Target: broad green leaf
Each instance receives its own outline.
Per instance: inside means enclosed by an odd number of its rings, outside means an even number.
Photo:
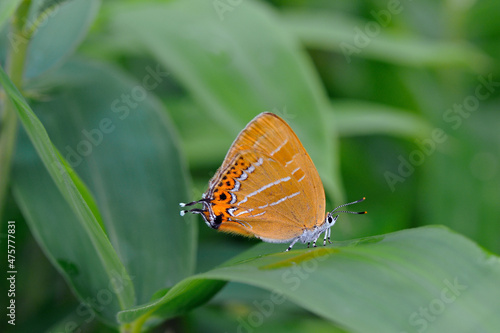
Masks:
[[[85,183],[94,197],[102,217],[103,224],[110,240],[132,280],[137,304],[148,302],[157,290],[172,286],[195,271],[196,227],[192,218],[179,216],[179,202],[188,201],[185,167],[180,156],[177,137],[164,110],[152,94],[159,87],[166,74],[160,66],[144,67],[144,81],[135,82],[115,69],[101,64],[79,61],[70,63],[40,81],[52,87],[44,93],[51,96],[50,101],[33,104],[62,155]],[[39,191],[44,191],[44,187],[34,190],[27,183],[24,194],[34,206],[41,201],[45,207],[62,203],[51,198],[50,205]],[[63,215],[51,221],[49,230],[57,230],[73,216]],[[44,220],[51,210],[41,210],[35,224],[39,227],[50,223]],[[92,254],[88,259],[83,251],[81,260],[97,260]],[[40,172],[35,165],[29,164],[25,168],[33,168],[32,173]],[[70,244],[76,235],[68,234],[66,238]],[[57,252],[60,248],[54,247],[50,252]],[[91,267],[84,271],[92,272]],[[36,88],[43,88],[37,83]]]
[[[296,36],[308,47],[324,50],[329,50],[341,53],[345,58],[348,65],[356,57],[360,57],[379,60],[402,65],[418,67],[465,67],[474,71],[480,71],[492,65],[491,59],[472,45],[465,42],[447,41],[435,41],[421,38],[415,35],[404,35],[400,33],[391,33],[390,28],[384,27],[374,19],[370,21],[364,21],[346,16],[304,11],[299,12],[291,11],[282,13],[283,23],[289,32]]]
[[[90,244],[98,255],[94,261],[101,267],[109,282],[114,280],[114,275],[120,274],[122,283],[113,284],[108,282],[107,286],[110,294],[108,301],[119,304],[119,308],[126,308],[133,304],[134,298],[134,292],[129,277],[116,253],[102,229],[95,215],[89,207],[93,203],[87,203],[78,188],[73,181],[74,175],[70,176],[67,171],[66,164],[62,162],[56,149],[53,145],[43,125],[22,96],[0,67],[0,81],[8,97],[14,105],[18,116],[41,162],[38,167],[39,171],[44,167],[48,172],[57,189],[54,193],[75,216],[75,222],[81,229],[84,237],[88,237]],[[79,274],[79,262],[62,262],[60,257],[52,259],[59,261],[59,267],[66,271],[67,275]],[[46,198],[45,206],[50,208],[53,203],[44,192],[42,187],[42,192],[35,198],[35,204],[39,206],[42,202],[40,198]],[[14,166],[13,173],[17,173],[17,177],[24,177],[29,178],[28,174],[19,174],[20,167]],[[49,231],[53,238],[61,238],[56,227]],[[40,228],[45,228],[47,220],[38,221]],[[33,218],[30,211],[26,210],[24,212],[28,218]],[[20,199],[20,204],[29,209],[26,205],[26,200]],[[53,219],[61,224],[67,223],[62,219]],[[59,248],[60,253],[64,253],[65,249]]]
[[[12,186],[15,198],[27,222],[31,232],[48,258],[63,276],[81,302],[78,312],[87,319],[95,317],[94,311],[109,324],[116,325],[114,318],[116,314],[122,307],[119,303],[110,284],[111,279],[117,281],[117,287],[132,290],[132,284],[128,278],[125,268],[120,271],[111,269],[108,274],[105,264],[101,263],[100,256],[107,260],[114,259],[107,255],[101,255],[98,250],[93,244],[92,239],[80,222],[46,170],[25,132],[21,131],[18,142],[18,149],[12,174],[13,180]],[[85,302],[89,302],[88,306],[92,307],[92,310],[85,306]],[[129,304],[133,304],[132,297]]]
[[[219,307],[209,306],[196,309],[189,317],[191,326],[194,326],[193,332],[247,332],[252,331],[260,333],[302,333],[306,332],[323,333],[350,333],[347,331],[337,327],[332,323],[311,315],[307,312],[296,308],[290,309],[283,309],[285,306],[281,303],[275,312],[275,308],[265,308],[263,314],[252,304],[261,304],[254,299],[248,304],[234,303],[223,305]],[[268,296],[269,298],[269,292],[266,292]]]
[[[254,330],[260,333],[302,333],[306,332],[325,333],[348,333],[350,332],[340,328],[334,323],[312,314],[295,303],[282,298],[277,298],[271,291],[246,284],[238,283],[229,283],[211,300],[205,306],[194,309],[187,316],[194,327],[194,331],[202,332],[246,332]],[[269,304],[270,297],[275,297],[276,304]]]
[[[100,0],[74,0],[72,1],[59,1],[55,2],[47,1],[40,3],[40,11],[36,10],[33,24],[31,29],[34,29],[26,60],[25,77],[31,79],[41,74],[60,63],[65,59],[67,59],[80,43],[86,35],[88,30],[96,15],[100,5]]]
[[[156,307],[158,311],[196,302],[192,299],[200,300],[198,287],[200,283],[216,285],[214,279],[245,283],[271,290],[274,294],[296,303],[310,311],[335,322],[353,332],[413,332],[417,331],[434,332],[496,332],[500,326],[498,311],[500,292],[498,285],[500,277],[500,258],[485,251],[466,238],[445,228],[432,226],[408,230],[346,242],[335,242],[331,245],[314,249],[297,249],[290,252],[280,252],[287,246],[262,243],[216,269],[186,279],[173,288],[161,299],[146,306],[121,312],[118,316],[120,321],[129,321]],[[274,302],[271,296],[267,304]]]
[[[347,136],[385,134],[415,138],[424,137],[429,134],[432,128],[424,119],[406,110],[397,109],[389,106],[354,100],[338,100],[331,103],[333,109],[337,111],[336,113],[329,112],[330,121],[339,133],[340,136]]]
[[[328,132],[325,122],[327,103],[326,96],[309,60],[296,42],[277,22],[276,14],[268,7],[252,1],[241,2],[232,11],[221,12],[214,2],[192,1],[176,1],[166,4],[119,6],[113,10],[114,15],[110,17],[112,30],[115,36],[127,36],[140,48],[145,48],[179,80],[183,86],[204,108],[207,114],[235,137],[248,121],[261,112],[270,111],[282,116],[294,129],[315,163],[329,193],[340,199],[342,191],[336,167],[336,141],[333,133]],[[232,142],[227,142],[227,148]]]
[[[81,194],[84,200],[87,204],[93,213],[96,219],[100,225],[102,229],[106,232],[105,227],[102,221],[102,218],[96,203],[92,195],[85,184],[80,178],[74,171],[71,166],[64,158],[59,151],[57,151],[59,159],[60,159],[66,172],[70,177]]]
[[[71,1],[73,0],[35,0],[33,8],[34,6],[33,15],[34,17],[38,17],[42,16],[45,11],[50,10],[54,10],[56,7],[61,5],[65,2]]]

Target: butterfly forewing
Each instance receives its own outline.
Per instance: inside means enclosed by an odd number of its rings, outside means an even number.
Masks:
[[[215,214],[223,214],[222,223],[218,230],[246,234],[254,234],[260,238],[272,240],[288,240],[298,236],[305,227],[310,228],[323,222],[325,205],[324,190],[315,166],[294,132],[283,120],[270,113],[263,113],[254,119],[239,135],[231,147],[222,165],[211,181],[206,196],[212,198]],[[309,203],[316,203],[312,207]]]

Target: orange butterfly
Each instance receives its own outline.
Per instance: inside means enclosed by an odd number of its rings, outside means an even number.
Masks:
[[[325,195],[320,177],[311,159],[296,135],[285,121],[273,113],[261,113],[250,122],[240,133],[230,148],[221,166],[209,183],[208,189],[202,196],[201,200],[179,204],[183,207],[201,203],[204,209],[181,210],[182,217],[186,212],[200,214],[209,227],[225,232],[259,238],[264,241],[274,243],[289,243],[288,252],[299,239],[303,243],[312,243],[315,248],[318,237],[324,232],[324,246],[327,239],[330,243],[330,229],[338,219],[337,213],[365,214],[367,212],[337,211],[342,207],[363,201],[365,198],[339,206],[324,216],[325,206]]]

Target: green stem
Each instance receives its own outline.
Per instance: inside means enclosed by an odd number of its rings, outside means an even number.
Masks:
[[[16,142],[18,123],[14,104],[5,96],[3,96],[4,102],[3,114],[1,116],[0,139],[0,217],[2,217],[8,191],[13,152]],[[25,0],[17,9],[12,22],[12,31],[10,48],[7,55],[7,60],[6,71],[14,84],[22,91],[22,84],[26,54],[32,33],[25,33],[25,27],[26,19],[31,2],[31,0]]]
[[[129,324],[122,325],[120,331],[122,333],[140,333],[142,332],[142,328],[144,324],[154,311],[149,311],[135,320],[135,321]]]

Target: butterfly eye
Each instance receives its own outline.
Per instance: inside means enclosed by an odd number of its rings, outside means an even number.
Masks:
[[[327,221],[329,224],[333,223],[333,219],[332,215],[328,215],[327,220]]]
[[[220,225],[222,222],[222,216],[224,215],[220,214],[216,216],[213,222],[213,228],[217,229]]]

